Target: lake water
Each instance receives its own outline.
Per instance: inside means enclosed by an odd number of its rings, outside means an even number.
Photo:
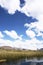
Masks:
[[[17,61],[11,62],[6,62],[0,63],[0,65],[43,65],[43,59],[29,59],[31,60],[26,59],[24,60]]]

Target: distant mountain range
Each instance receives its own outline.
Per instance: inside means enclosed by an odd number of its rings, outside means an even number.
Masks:
[[[27,49],[16,48],[17,47],[5,46],[1,46],[0,49],[4,49],[11,50],[25,50]]]
[[[11,50],[27,50],[27,49],[15,48],[16,47],[6,46],[1,46],[0,49],[4,49]],[[43,48],[39,49],[37,50],[43,50]],[[30,48],[29,50],[31,50]]]
[[[0,49],[14,49],[12,47],[8,46],[1,46]]]

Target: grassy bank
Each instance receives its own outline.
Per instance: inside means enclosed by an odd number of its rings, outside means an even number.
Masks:
[[[5,59],[7,61],[12,61],[22,59],[28,58],[28,59],[32,58],[36,58],[34,57],[39,58],[43,57],[43,51],[31,51],[21,50],[23,51],[17,50],[2,50],[1,48],[0,53],[0,63],[2,59],[3,61]]]

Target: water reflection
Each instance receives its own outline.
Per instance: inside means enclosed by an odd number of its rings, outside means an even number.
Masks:
[[[39,62],[31,61],[25,62],[27,61],[19,61],[15,62],[8,62],[0,63],[0,65],[43,65],[43,62]]]
[[[26,62],[28,63],[24,63],[20,65],[43,65],[42,61],[41,63],[31,62]]]

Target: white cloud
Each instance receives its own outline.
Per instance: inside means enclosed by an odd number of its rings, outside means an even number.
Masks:
[[[42,47],[43,48],[43,40],[41,42],[40,39],[39,40],[36,38],[36,35],[38,37],[38,36],[41,36],[42,38],[43,39],[43,33],[42,33],[43,32],[43,9],[42,6],[43,6],[43,0],[25,0],[26,2],[25,6],[22,8],[22,12],[25,13],[27,16],[31,16],[37,19],[38,21],[37,22],[34,22],[29,24],[27,23],[24,26],[27,27],[27,30],[26,31],[28,31],[31,30],[32,31],[31,34],[35,35],[35,37],[34,38],[32,37],[32,39],[31,39],[31,44],[33,42],[36,45],[36,48],[41,48]],[[30,33],[28,33],[28,35],[30,36]],[[33,42],[33,39],[34,39],[34,42]],[[33,30],[32,29],[33,29]],[[34,32],[34,33],[33,33]],[[27,33],[26,33],[27,34]],[[37,33],[37,34],[36,34]]]
[[[9,15],[10,14],[14,14],[16,10],[20,10],[19,4],[20,6],[20,1],[18,0],[0,0],[0,6],[5,9],[8,10]]]
[[[28,35],[30,38],[34,38],[35,37],[35,33],[31,30],[27,29],[29,30],[26,30],[27,37]]]
[[[43,44],[42,43],[43,41],[40,41],[34,38],[31,40],[27,40],[23,41],[19,40],[12,41],[10,40],[0,39],[0,46],[10,46],[16,48],[25,49],[36,50],[42,48],[43,48]]]
[[[20,41],[22,40],[17,40],[13,42],[15,44],[13,46],[17,48],[25,49],[36,50],[42,48],[43,48],[43,43],[42,45],[43,41],[40,41],[35,38],[34,38],[30,40]]]
[[[7,35],[14,39],[18,39],[22,40],[22,35],[19,36],[16,32],[17,31],[12,30],[10,31],[6,30],[3,32],[7,34],[5,35]]]
[[[36,18],[37,16],[38,15],[43,13],[43,7],[42,9],[43,4],[43,0],[25,0],[25,6],[20,10],[28,16],[32,16]]]
[[[43,0],[24,0],[25,2],[24,8],[23,6],[21,9],[20,4],[20,0],[0,0],[0,6],[5,9],[8,10],[8,13],[13,14],[14,14],[16,10],[21,11],[19,12],[24,13],[28,16],[32,16],[36,18],[40,15],[38,14],[42,15],[43,13],[43,7],[42,9],[43,4]]]
[[[3,38],[4,36],[0,30],[0,38]]]
[[[43,40],[40,41],[40,40],[36,39],[35,37],[33,37],[30,40],[24,40],[24,41],[20,39],[17,39],[12,41],[11,40],[4,39],[4,38],[2,39],[2,38],[0,38],[0,46],[10,46],[15,48],[16,47],[16,48],[20,48],[20,49],[30,49],[30,50],[37,50],[37,49],[43,48]],[[13,35],[12,36],[8,34],[8,32],[6,34],[7,34],[12,37]],[[4,31],[5,34],[5,31]],[[10,31],[9,32],[10,32]],[[14,37],[13,37],[14,38]]]
[[[37,36],[42,36],[43,38],[43,33],[42,34],[43,31],[43,6],[42,8],[43,4],[43,0],[25,0],[26,4],[25,2],[25,6],[21,9],[21,12],[25,13],[27,16],[31,16],[37,19],[39,21],[31,23],[30,24],[26,23],[25,26],[29,29],[31,30],[33,27],[34,29],[33,33],[35,31],[37,34]],[[41,30],[42,32],[40,32]]]
[[[0,32],[0,46],[12,46],[12,41],[8,40],[5,40],[4,38],[4,34],[2,34],[1,30]]]
[[[41,41],[35,38],[34,38],[30,40],[27,40],[28,45],[31,45],[28,47],[32,50],[33,48],[33,50],[43,48],[43,41]]]
[[[0,39],[2,44],[3,43],[5,43],[1,45],[10,45],[10,46],[22,49],[26,49],[35,50],[42,48],[43,48],[43,40],[41,40],[41,41],[36,38],[35,36],[36,36],[35,32],[31,30],[31,27],[29,30],[29,27],[26,31],[26,34],[32,38],[30,40],[26,40],[25,38],[24,42],[22,38],[21,40],[22,36],[20,36],[16,33],[17,32],[13,30],[11,31],[7,31],[7,30],[3,32],[5,33],[9,36],[14,39],[15,39],[17,40],[12,41],[8,40],[4,40],[4,38],[2,43],[2,40]],[[28,23],[28,25],[29,25],[29,24]],[[39,33],[39,35],[40,35],[40,34]],[[18,38],[19,39],[17,39],[17,38]]]
[[[30,31],[31,30],[32,31],[32,28],[34,28],[34,31],[31,34],[33,34],[34,36],[42,36],[43,39],[43,33],[42,33],[43,32],[43,26],[40,26],[42,24],[40,23],[40,25],[39,24],[38,22],[34,22],[34,23],[29,24],[27,22],[24,26],[27,27],[28,29],[26,31]],[[26,24],[28,24],[28,28]],[[26,26],[25,25],[26,25]],[[34,31],[35,31],[35,32]],[[29,34],[29,33],[28,34]],[[37,33],[37,34],[36,34]]]
[[[9,46],[13,47],[13,43],[12,45],[13,42],[9,40],[1,39],[0,40],[0,46]]]
[[[29,27],[31,26],[27,23],[23,25],[28,28]]]
[[[32,23],[29,25],[33,25],[30,27],[36,27],[39,31],[43,31],[43,6],[42,8],[43,4],[43,0],[31,0],[33,1],[29,0],[25,0],[26,2],[25,6],[22,8],[22,12],[26,14],[27,16],[31,16],[37,19],[39,21],[37,22]],[[30,13],[30,14],[29,15],[29,13]]]

